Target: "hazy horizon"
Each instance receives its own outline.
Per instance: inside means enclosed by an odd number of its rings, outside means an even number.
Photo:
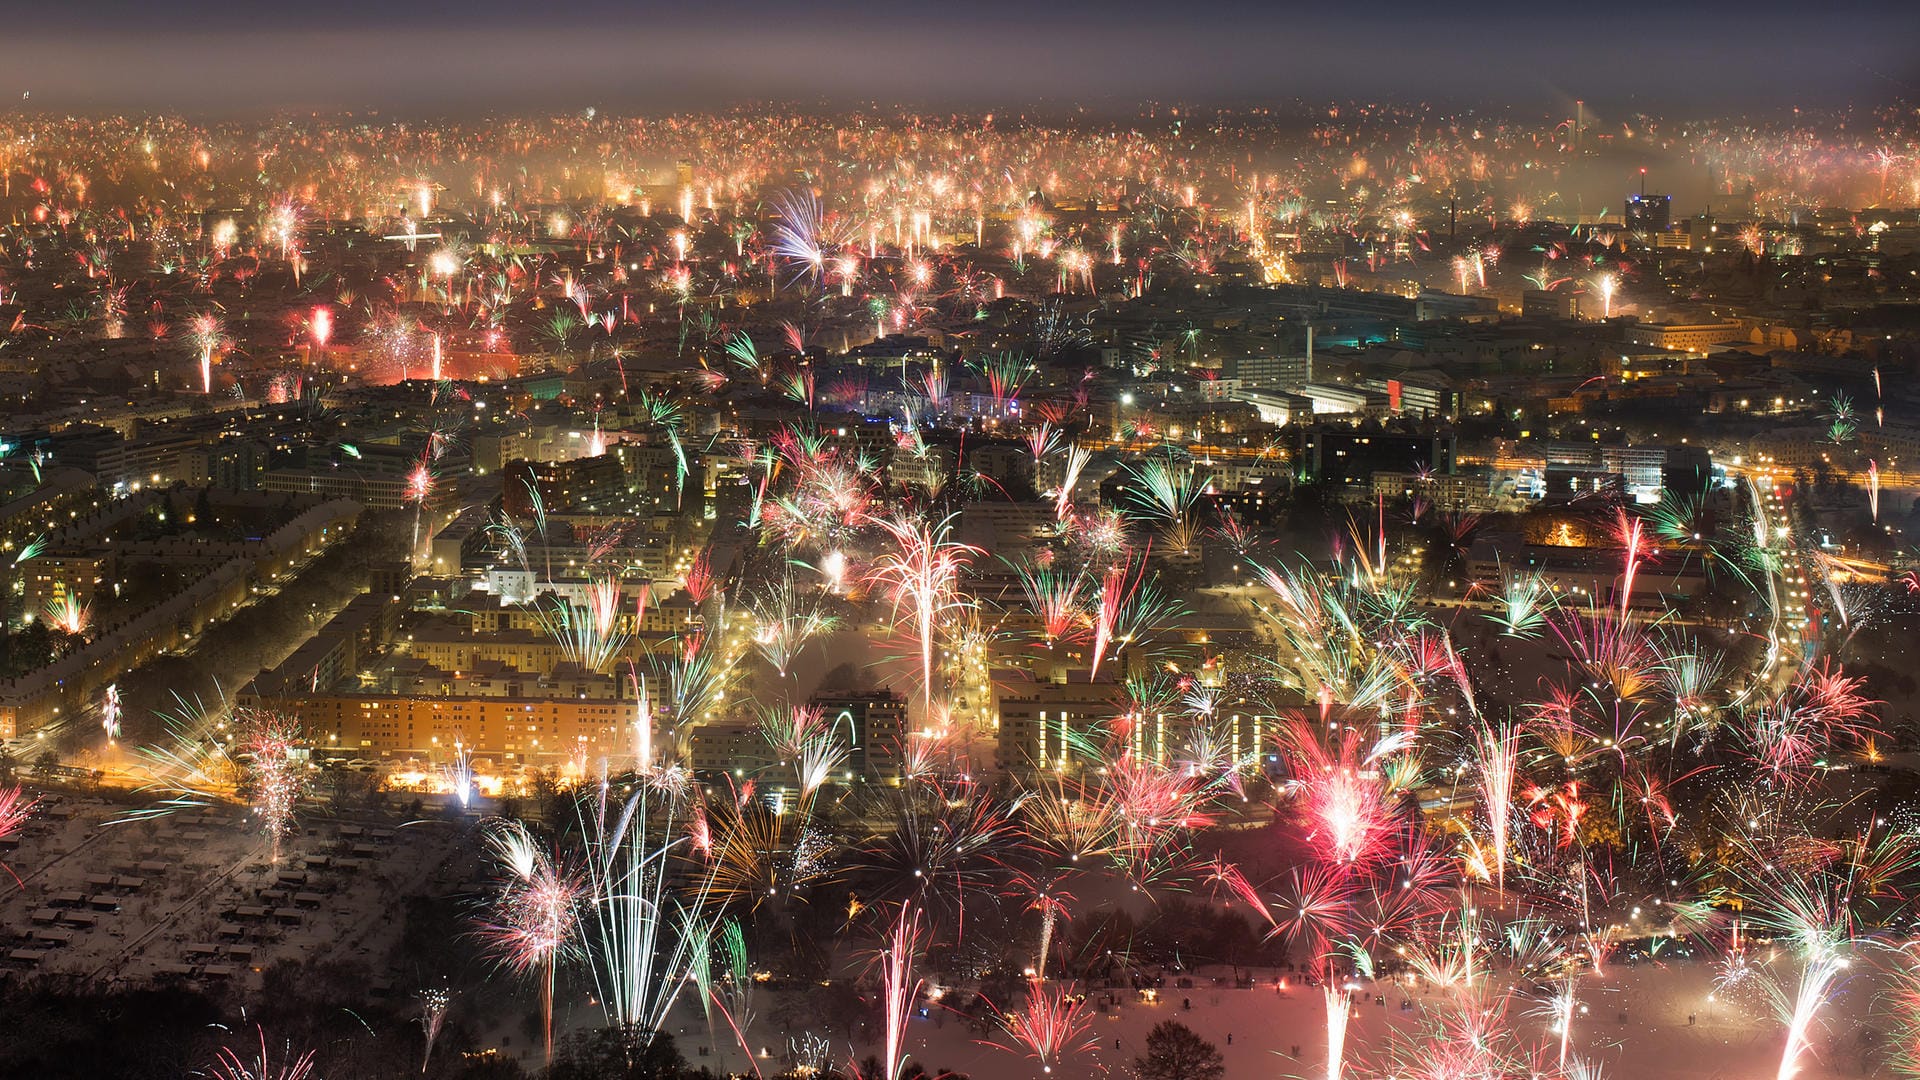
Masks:
[[[717,108],[764,100],[963,109],[1125,109],[1153,100],[1202,106],[1369,99],[1511,106],[1529,113],[1581,97],[1598,110],[1687,117],[1920,99],[1920,69],[1908,45],[1920,35],[1920,7],[1846,3],[1809,11],[1779,4],[1552,9],[1501,3],[1461,10],[1398,2],[1334,9],[1206,0],[1180,5],[988,2],[934,7],[853,0],[801,8],[758,0],[731,0],[655,13],[600,0],[545,11],[493,0],[405,7],[347,0],[312,9],[281,9],[227,0],[186,0],[160,12],[131,0],[102,0],[78,10],[48,10],[0,43],[0,102],[10,109],[250,115],[287,110],[365,110],[452,117],[601,108],[631,113]]]

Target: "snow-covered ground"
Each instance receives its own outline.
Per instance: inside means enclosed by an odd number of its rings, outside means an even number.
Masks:
[[[394,829],[312,815],[271,867],[257,830],[234,809],[198,811],[143,824],[108,825],[128,809],[101,799],[73,797],[37,817],[6,861],[25,880],[0,896],[0,930],[11,949],[34,956],[4,961],[13,970],[143,982],[172,972],[189,981],[252,982],[255,969],[280,957],[378,959],[399,927],[390,914],[398,897],[422,889],[449,892],[460,870],[447,862],[457,828],[438,821]],[[1793,983],[1794,962],[1782,956],[1736,990],[1714,993],[1714,967],[1704,963],[1620,964],[1581,977],[1570,1052],[1621,1080],[1761,1080],[1777,1076],[1785,1035],[1761,982]],[[1325,1020],[1323,994],[1286,972],[1255,970],[1256,988],[1235,989],[1229,971],[1201,969],[1188,990],[1169,979],[1154,1002],[1131,990],[1086,989],[1096,1003],[1113,994],[1119,1002],[1094,1013],[1091,1048],[1058,1064],[1051,1077],[1125,1075],[1155,1022],[1177,1017],[1220,1047],[1232,1078],[1325,1077]],[[1810,1054],[1794,1080],[1873,1076],[1874,981],[1864,963],[1821,1013]],[[1389,1049],[1437,1018],[1446,1003],[1442,992],[1382,980],[1355,991],[1347,1057],[1373,1076]],[[1039,1063],[983,1042],[964,1019],[931,1003],[907,1031],[908,1054],[931,1069],[954,1069],[980,1080],[1041,1080]],[[698,1064],[746,1072],[754,1065],[728,1032],[713,1033],[689,989],[670,1021],[683,1051]],[[770,1052],[760,1069],[772,1073],[785,1065],[788,1034],[774,1024],[784,992],[758,993],[747,1045]],[[1527,985],[1511,996],[1506,1015],[1516,1036],[1551,1057],[1559,1045]],[[600,1010],[585,999],[560,1003],[560,1029],[602,1022]],[[837,1041],[831,1051],[839,1062],[879,1054],[878,1043]],[[233,915],[242,907],[285,909],[285,918]],[[296,870],[307,876],[304,886],[283,886],[278,875]],[[57,931],[63,945],[35,939],[41,931]],[[514,1050],[535,1052],[517,1039]]]
[[[3,858],[20,885],[0,891],[0,968],[20,977],[51,973],[116,984],[177,980],[201,986],[257,986],[259,971],[277,959],[382,961],[401,928],[391,912],[401,896],[424,891],[444,893],[452,887],[448,859],[460,826],[437,820],[401,827],[377,817],[358,823],[308,812],[294,835],[283,838],[276,863],[256,822],[238,807],[193,808],[147,821],[126,821],[139,804],[64,793],[47,800]]]
[[[1617,967],[1581,979],[1570,1055],[1601,1066],[1605,1076],[1630,1080],[1761,1080],[1777,1076],[1785,1036],[1758,984],[1730,994],[1714,994],[1713,969],[1703,963]],[[1211,970],[1202,970],[1191,990],[1176,989],[1170,979],[1155,1004],[1130,991],[1114,991],[1123,1003],[1095,1016],[1093,1048],[1062,1063],[1046,1078],[1127,1075],[1154,1023],[1177,1018],[1220,1047],[1230,1078],[1326,1077],[1326,1007],[1320,990],[1289,982],[1286,989],[1274,988],[1275,972],[1261,972],[1258,988],[1246,990],[1213,983]],[[911,1058],[930,1068],[962,1071],[977,1080],[1043,1080],[1038,1063],[980,1041],[963,1020],[934,1008],[911,1022],[907,1043]],[[1346,1060],[1364,1066],[1380,1064],[1395,1035],[1412,1036],[1443,1007],[1443,995],[1382,980],[1354,993]],[[1862,1039],[1872,992],[1864,981],[1844,987],[1828,1007],[1797,1080],[1821,1080],[1876,1075]],[[740,1048],[710,1037],[696,1005],[683,1001],[672,1024],[683,1052],[700,1064],[740,1071],[751,1068]],[[1507,1011],[1515,1036],[1538,1045],[1548,1061],[1557,1054],[1558,1040],[1522,985]],[[769,1074],[782,1068],[785,1039],[763,1019],[749,1030],[749,1045],[772,1053],[760,1066]],[[880,1053],[876,1044],[835,1047],[839,1059]],[[764,1017],[771,1012],[776,995],[766,994],[755,1008]],[[1784,976],[1797,971],[1783,958]],[[696,1055],[702,1045],[712,1048],[705,1058]]]

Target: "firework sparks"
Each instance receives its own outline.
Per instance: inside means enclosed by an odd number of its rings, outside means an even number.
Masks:
[[[524,825],[514,820],[496,823],[487,833],[488,845],[508,875],[493,905],[491,920],[484,933],[503,966],[517,973],[541,972],[543,977],[543,1007],[547,1059],[552,1059],[552,1023],[555,980],[559,965],[578,951],[577,931],[584,890],[577,876],[558,865]]]
[[[1493,877],[1500,892],[1504,894],[1513,798],[1520,744],[1518,729],[1508,726],[1497,729],[1489,727],[1480,736],[1477,762],[1482,800],[1488,820],[1493,862]]]
[[[896,613],[903,607],[907,608],[919,647],[923,705],[931,713],[935,693],[934,666],[935,641],[942,617],[969,605],[958,588],[958,574],[980,550],[948,539],[951,520],[934,523],[897,519],[878,522],[895,544],[876,561],[870,577],[890,590]]]
[[[225,1047],[220,1048],[208,1072],[216,1080],[314,1080],[317,1068],[315,1052],[294,1053],[289,1046],[284,1048],[278,1063],[270,1049],[263,1029],[257,1029],[260,1038],[257,1049],[250,1047],[244,1052]]]
[[[1024,1006],[1018,1011],[1002,1015],[1000,1023],[1007,1037],[1029,1058],[1039,1063],[1043,1073],[1051,1075],[1056,1065],[1091,1049],[1097,1040],[1092,1035],[1092,1011],[1072,983],[1048,984],[1035,980],[1028,984]]]
[[[424,989],[417,995],[421,1011],[419,1019],[424,1037],[421,1072],[425,1074],[429,1069],[433,1047],[443,1026],[454,997],[453,991],[444,987]]]
[[[120,694],[117,684],[109,684],[104,691],[100,711],[101,724],[109,742],[117,741],[121,734],[122,707]]]
[[[884,1020],[883,1038],[884,1054],[884,1080],[900,1080],[906,1061],[905,1039],[907,1023],[912,1005],[923,983],[913,975],[915,958],[921,946],[922,936],[920,914],[909,904],[902,906],[888,938],[888,943],[880,958]]]

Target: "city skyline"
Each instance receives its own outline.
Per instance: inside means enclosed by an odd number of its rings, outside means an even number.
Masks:
[[[318,8],[108,0],[15,21],[0,61],[0,1077],[73,1080],[1920,1080],[1920,372],[1920,116],[1909,84],[1920,9],[1701,5],[1601,9],[1200,4],[689,6],[338,3]]]

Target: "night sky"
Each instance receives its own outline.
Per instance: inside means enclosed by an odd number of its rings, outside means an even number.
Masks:
[[[1218,105],[1378,98],[1507,104],[1538,114],[1581,96],[1598,108],[1682,115],[1920,99],[1920,4],[1500,3],[1328,2],[1314,5],[1194,0],[1164,2],[811,3],[758,0],[519,3],[485,0],[454,4],[339,0],[298,5],[267,0],[81,0],[43,5],[0,24],[0,107],[45,110],[149,109],[230,112],[283,108],[374,108],[427,115],[584,108],[639,110],[705,107],[754,100],[903,103],[973,109],[1021,106],[1119,108],[1148,99]]]

